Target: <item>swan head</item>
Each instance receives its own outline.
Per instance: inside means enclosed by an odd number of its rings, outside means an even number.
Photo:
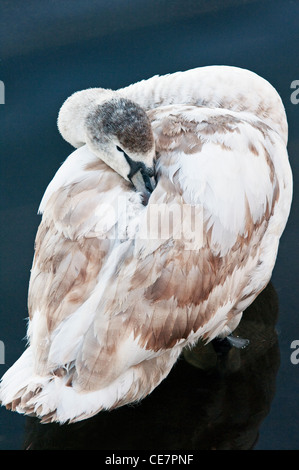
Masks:
[[[145,111],[137,104],[127,99],[120,97],[115,97],[98,105],[91,113],[87,115],[85,122],[86,136],[86,142],[94,153],[109,166],[126,180],[131,182],[138,191],[142,192],[144,196],[148,196],[154,189],[153,184],[155,157],[155,143],[150,121]]]

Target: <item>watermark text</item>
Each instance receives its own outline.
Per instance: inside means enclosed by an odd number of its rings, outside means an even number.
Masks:
[[[291,354],[290,359],[292,364],[296,365],[299,364],[299,340],[293,340],[290,346],[291,349],[295,349],[294,350]]]
[[[0,365],[6,364],[5,363],[5,347],[4,342],[0,340]]]
[[[294,80],[293,82],[292,80],[291,86],[290,84],[291,89],[295,89],[291,94],[290,99],[292,104],[293,104],[297,105],[299,102],[299,80]]]
[[[5,86],[3,81],[1,79],[0,81],[0,104],[5,104]]]
[[[203,229],[204,224],[203,217],[203,208],[200,204],[194,205],[183,203],[152,203],[147,206],[143,213],[139,214],[136,219],[129,206],[125,197],[119,197],[115,203],[99,205],[96,211],[99,221],[95,228],[98,238],[102,236],[106,238],[108,231],[110,238],[123,239],[133,236],[141,240],[161,240],[161,242],[168,240],[180,240],[185,250],[199,250],[203,245],[203,240],[204,236]]]

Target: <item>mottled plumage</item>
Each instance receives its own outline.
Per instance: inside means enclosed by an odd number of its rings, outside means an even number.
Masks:
[[[59,113],[58,126],[64,138],[79,149],[72,153],[58,171],[48,188],[41,203],[42,220],[38,231],[29,289],[29,347],[3,378],[0,390],[2,403],[21,413],[34,413],[45,422],[55,421],[64,422],[85,419],[104,409],[111,409],[141,399],[151,392],[167,375],[184,347],[194,344],[200,337],[207,341],[230,334],[238,325],[244,311],[269,282],[276,258],[279,240],[288,218],[292,195],[292,179],[287,152],[287,124],[284,109],[278,94],[269,83],[251,72],[231,67],[214,66],[149,79],[117,91],[92,89],[77,93],[68,99]],[[141,173],[153,164],[155,155],[156,186],[145,206],[141,193],[135,191],[127,177],[129,162],[142,162]]]

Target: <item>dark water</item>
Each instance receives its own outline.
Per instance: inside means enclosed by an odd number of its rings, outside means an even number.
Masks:
[[[151,76],[205,65],[220,64],[234,65],[250,69],[267,79],[275,86],[284,101],[289,121],[289,152],[295,184],[292,212],[282,240],[271,284],[248,310],[240,326],[240,334],[251,339],[251,347],[243,352],[234,351],[221,367],[212,367],[215,359],[210,351],[194,351],[191,357],[182,357],[166,380],[140,405],[101,414],[87,421],[69,426],[41,425],[33,418],[27,418],[0,408],[0,449],[163,449],[299,449],[299,411],[298,406],[299,366],[290,361],[292,341],[299,340],[299,329],[297,300],[298,272],[298,194],[299,106],[291,102],[291,83],[299,78],[299,1],[182,1],[123,2],[114,0],[110,2],[36,2],[2,2],[1,79],[5,84],[5,105],[0,106],[1,124],[1,304],[0,339],[5,345],[5,365],[0,364],[0,376],[19,357],[25,346],[27,289],[32,258],[35,233],[40,220],[36,214],[39,202],[48,183],[71,149],[60,137],[56,128],[57,113],[64,99],[75,91],[94,86],[118,88]]]

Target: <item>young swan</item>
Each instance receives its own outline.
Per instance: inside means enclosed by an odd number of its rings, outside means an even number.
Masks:
[[[73,422],[85,419],[105,409],[111,409],[144,399],[167,376],[184,348],[191,346],[200,338],[205,342],[216,341],[216,350],[225,350],[231,343],[238,348],[246,345],[246,341],[231,336],[241,320],[243,313],[269,282],[276,259],[279,242],[288,218],[292,197],[292,175],[287,152],[287,122],[281,98],[269,83],[251,72],[228,66],[211,66],[149,79],[120,90],[91,89],[73,94],[63,105],[58,118],[58,126],[63,137],[75,147],[81,147],[71,154],[59,169],[45,192],[40,207],[43,216],[37,235],[28,296],[28,348],[4,375],[0,384],[0,402],[12,410],[38,416],[45,422]],[[144,193],[151,191],[150,180],[154,165],[155,149],[159,159],[155,165],[156,183],[147,204],[142,206],[140,194],[134,191],[128,181]]]

